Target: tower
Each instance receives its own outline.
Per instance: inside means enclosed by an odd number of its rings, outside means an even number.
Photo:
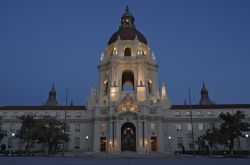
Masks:
[[[143,34],[139,32],[136,28],[135,23],[135,18],[129,10],[128,6],[120,19],[120,24],[119,28],[110,38],[107,46],[101,56],[100,62],[98,66],[99,74],[99,103],[115,102],[119,102],[125,95],[129,94],[138,102],[143,102],[147,101],[156,102],[160,99],[158,87],[158,79],[157,74],[158,70],[158,66],[156,62],[154,54],[151,49],[148,45],[147,41]]]
[[[54,87],[54,82],[53,85],[50,91],[49,92],[49,96],[45,104],[47,106],[56,106],[57,104],[56,95],[56,91]]]
[[[205,86],[205,83],[203,82],[202,88],[200,92],[201,96],[201,98],[199,103],[202,105],[211,105],[212,103],[212,102],[209,97],[208,92],[208,91]]]
[[[135,151],[139,153],[145,153],[147,144],[147,142],[152,141],[153,142],[148,145],[155,149],[159,146],[159,151],[164,151],[164,145],[159,145],[164,143],[162,132],[156,132],[155,130],[151,133],[152,137],[147,132],[153,121],[153,124],[158,123],[160,129],[163,125],[161,120],[153,117],[152,121],[147,119],[153,116],[161,116],[171,107],[166,91],[165,83],[163,83],[160,92],[158,86],[158,66],[153,52],[149,46],[147,41],[143,34],[136,29],[135,22],[135,18],[127,6],[125,11],[121,17],[119,28],[110,38],[102,54],[98,65],[99,77],[98,87],[96,90],[92,90],[87,102],[88,109],[93,110],[95,119],[93,128],[94,130],[94,152],[98,152],[108,150],[112,153],[119,153],[123,151]],[[157,137],[159,138],[157,143]]]

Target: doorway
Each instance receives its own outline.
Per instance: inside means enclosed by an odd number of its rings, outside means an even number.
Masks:
[[[121,151],[136,151],[136,131],[135,127],[132,123],[128,122],[124,124],[123,125],[121,129]]]
[[[157,151],[157,137],[156,136],[152,136],[151,139],[151,151]]]
[[[101,152],[105,152],[106,150],[106,137],[100,137],[100,150]]]

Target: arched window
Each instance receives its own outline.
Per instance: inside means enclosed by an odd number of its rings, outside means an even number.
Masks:
[[[132,71],[130,70],[125,70],[124,72],[123,70],[122,77],[122,90],[125,91],[133,91],[134,89],[134,75]]]
[[[152,91],[152,83],[150,79],[148,82],[148,91],[151,95]]]
[[[105,96],[108,92],[108,81],[107,80],[104,82],[105,86],[105,92],[104,90]]]
[[[127,47],[128,48],[125,48],[124,52],[124,56],[131,56],[131,49]]]

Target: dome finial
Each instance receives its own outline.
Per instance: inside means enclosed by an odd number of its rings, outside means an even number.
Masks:
[[[126,12],[129,12],[129,8],[127,4],[126,8]]]

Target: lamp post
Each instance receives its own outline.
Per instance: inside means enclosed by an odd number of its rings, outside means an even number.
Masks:
[[[145,143],[146,153],[147,156],[147,144],[148,144],[146,139]]]
[[[110,147],[109,146],[110,150],[110,156],[111,154],[111,149],[112,141],[110,139],[109,143]]]
[[[89,139],[88,134],[85,138],[86,140],[87,151],[87,155],[89,151],[88,140]]]
[[[13,156],[14,148],[14,141],[15,133],[12,133],[11,136],[12,136],[11,147],[12,151],[11,152],[11,156]]]
[[[246,134],[247,145],[249,154],[250,154],[250,145],[249,136],[250,135]]]
[[[169,142],[169,154],[171,154],[171,138],[173,137],[169,136],[168,138]]]

